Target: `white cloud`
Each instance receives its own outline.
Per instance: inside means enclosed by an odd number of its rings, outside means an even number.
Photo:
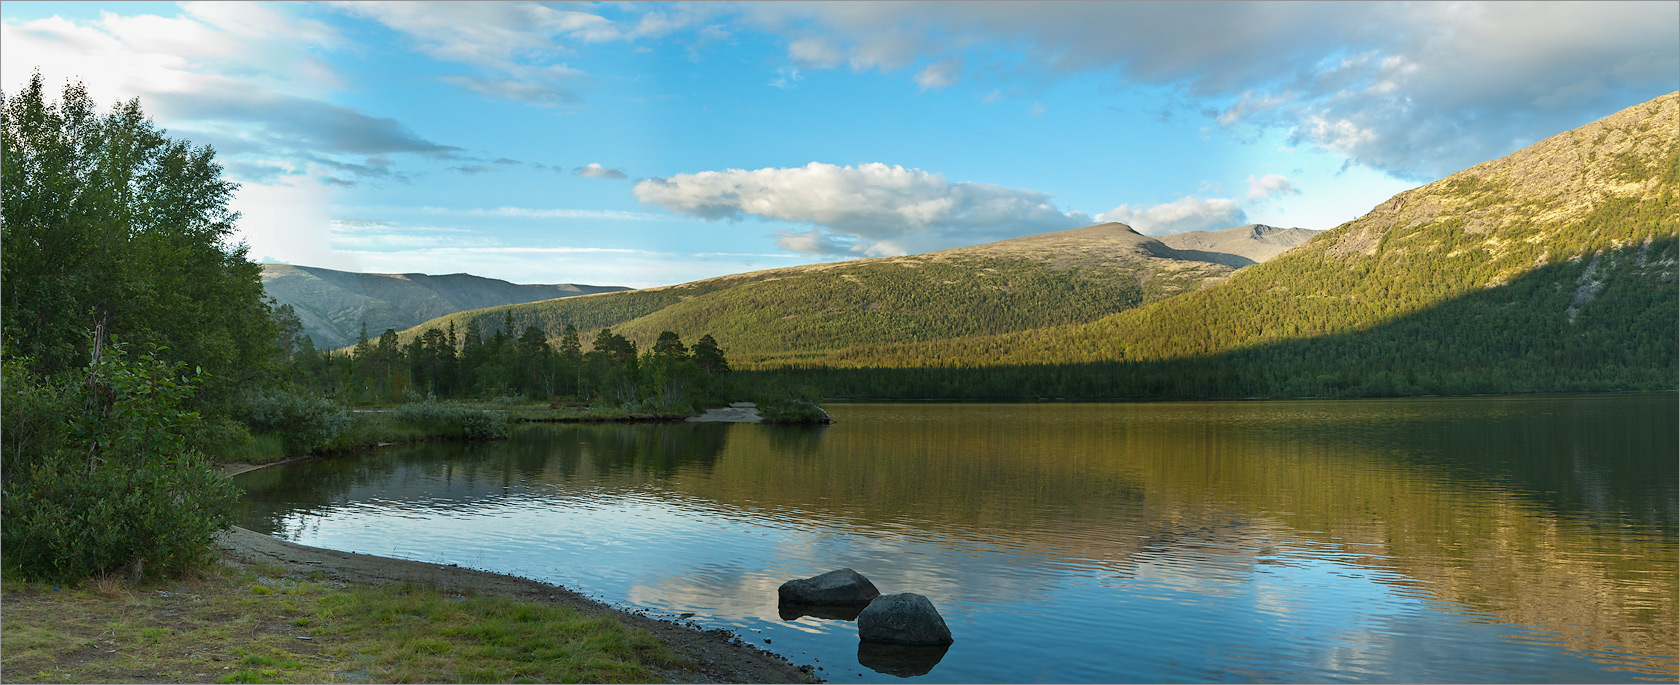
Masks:
[[[1299,195],[1300,192],[1288,178],[1278,174],[1268,174],[1258,178],[1252,175],[1247,178],[1248,189],[1245,200],[1252,203],[1266,200],[1273,197],[1287,195]]]
[[[287,263],[353,271],[360,269],[360,263],[352,256],[331,247],[333,224],[329,212],[332,202],[332,191],[327,185],[306,179],[293,179],[289,182],[269,184],[245,183],[235,193],[229,204],[230,209],[242,213],[237,225],[236,238],[247,244],[253,257],[264,257]]]
[[[645,221],[688,221],[688,219],[670,214],[613,210],[559,208],[536,208],[507,206],[492,208],[448,208],[432,206],[344,206],[339,209],[356,214],[371,215],[410,214],[535,219],[577,219]]]
[[[705,5],[629,5],[616,8],[629,15],[616,20],[601,13],[563,8],[532,2],[340,2],[333,5],[353,16],[371,20],[409,36],[419,51],[438,60],[471,66],[478,74],[444,76],[445,82],[482,95],[546,106],[582,104],[576,85],[588,80],[588,74],[561,61],[581,45],[658,38],[689,28],[697,32],[696,43],[726,41],[730,35],[719,26],[704,23],[720,9]]]
[[[1235,200],[1224,198],[1206,198],[1188,195],[1172,202],[1145,207],[1135,207],[1125,204],[1120,205],[1109,211],[1097,215],[1095,220],[1105,222],[1114,221],[1128,224],[1139,232],[1148,235],[1165,235],[1198,230],[1214,230],[1228,228],[1248,223],[1246,214]]]
[[[768,85],[784,90],[790,89],[796,87],[796,83],[804,79],[797,66],[789,65],[780,67],[776,70],[776,77],[769,81]]]
[[[942,174],[874,162],[853,167],[812,162],[804,167],[709,171],[641,181],[632,190],[641,202],[659,205],[675,213],[712,220],[751,217],[813,225],[823,232],[822,236],[784,232],[777,243],[786,249],[815,253],[849,244],[848,251],[866,254],[945,247],[1074,227],[1090,221],[1083,213],[1061,211],[1050,204],[1050,194],[973,182],[948,182]]]
[[[843,54],[834,42],[822,37],[807,37],[791,41],[788,47],[788,55],[795,63],[808,68],[832,68],[842,64]]]
[[[599,163],[591,163],[579,168],[574,172],[577,176],[589,178],[614,179],[623,179],[627,178],[627,174],[621,169],[615,168],[607,168]]]
[[[8,91],[22,86],[38,66],[52,97],[65,82],[81,81],[96,103],[140,97],[146,111],[174,136],[214,145],[231,178],[244,183],[271,184],[292,176],[313,175],[322,182],[349,186],[363,179],[400,178],[387,154],[407,152],[449,157],[460,150],[421,138],[393,119],[376,117],[328,102],[325,97],[344,86],[338,73],[315,53],[344,46],[345,40],[327,25],[285,12],[282,6],[188,2],[177,16],[103,14],[98,20],[72,21],[57,16],[31,21],[6,20],[0,27],[0,80]]]
[[[926,66],[916,74],[915,81],[922,90],[946,88],[956,84],[962,70],[962,61],[958,58],[949,58]]]
[[[975,75],[1025,87],[1091,72],[1113,74],[1119,83],[1174,86],[1223,126],[1289,130],[1294,141],[1336,152],[1355,163],[1414,180],[1435,178],[1680,87],[1680,41],[1674,40],[1675,4],[1667,2],[1253,3],[986,3],[752,3],[742,10],[749,20],[787,37],[807,68],[848,66],[890,72],[913,63],[962,59],[991,66]],[[920,85],[928,76],[926,68],[912,76]]]

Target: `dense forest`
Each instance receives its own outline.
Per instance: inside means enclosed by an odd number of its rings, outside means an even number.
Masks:
[[[317,351],[305,336],[291,351],[286,374],[291,382],[347,404],[387,404],[419,401],[425,398],[535,398],[567,404],[600,404],[657,414],[689,414],[719,402],[729,365],[712,335],[702,335],[690,349],[675,333],[665,332],[646,350],[639,352],[635,342],[604,328],[594,335],[586,350],[577,327],[568,326],[552,346],[541,329],[530,325],[517,335],[510,315],[486,336],[475,319],[469,319],[464,330],[430,328],[403,344],[394,330],[388,329],[375,341],[365,335],[348,352]],[[284,322],[292,316],[283,305],[277,315]]]

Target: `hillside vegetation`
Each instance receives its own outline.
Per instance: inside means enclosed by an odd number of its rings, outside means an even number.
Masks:
[[[302,325],[302,334],[310,336],[316,346],[329,349],[355,344],[360,335],[363,322],[374,337],[389,327],[400,330],[431,319],[459,311],[603,292],[622,291],[624,287],[569,284],[525,285],[466,274],[443,275],[354,273],[322,268],[267,263],[262,266],[262,282],[267,295],[282,305],[291,305]]]
[[[1298,394],[1366,394],[1675,388],[1676,312],[1677,126],[1676,95],[1671,94],[1399,195],[1365,215],[1269,262],[1241,270],[1222,283],[1089,323],[923,344],[886,345],[840,351],[819,361],[822,366],[944,368],[1102,364],[1103,373],[1069,365],[1066,381],[1045,383],[1042,392],[1106,396]],[[980,377],[935,374],[904,384],[906,391],[941,395],[940,387],[961,387],[985,397]],[[834,377],[830,383],[863,391],[865,386]],[[872,390],[890,396],[889,383],[875,383]]]
[[[585,332],[607,328],[645,346],[665,330],[687,337],[709,332],[727,346],[733,363],[765,366],[821,357],[843,348],[887,342],[917,342],[1086,322],[1145,303],[1201,288],[1230,274],[1232,267],[1195,258],[1120,224],[1101,225],[913,256],[865,259],[754,272],[678,285],[465,312],[428,322],[400,334],[405,341],[430,328],[464,330],[470,318],[486,331],[497,330],[510,313],[516,330],[535,325],[556,338],[568,323]]]

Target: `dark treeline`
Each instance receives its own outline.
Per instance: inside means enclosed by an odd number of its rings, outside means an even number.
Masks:
[[[690,348],[675,333],[663,332],[649,349],[638,351],[636,343],[603,327],[586,346],[577,328],[567,323],[558,341],[551,343],[541,327],[527,326],[518,335],[510,312],[499,327],[485,333],[473,318],[459,331],[452,323],[446,328],[429,328],[402,344],[396,331],[388,329],[376,340],[368,339],[365,328],[356,345],[347,351],[316,350],[307,336],[285,341],[291,362],[286,372],[294,383],[346,404],[410,403],[424,398],[457,399],[517,398],[551,400],[566,404],[604,405],[627,410],[671,414],[688,414],[718,401],[729,366],[720,347],[711,335],[702,335]],[[296,331],[295,317],[284,306],[279,309],[282,330]]]

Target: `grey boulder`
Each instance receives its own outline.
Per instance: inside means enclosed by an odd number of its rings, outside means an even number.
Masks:
[[[778,588],[779,601],[783,603],[821,606],[866,606],[881,594],[868,579],[849,568],[843,568],[810,578],[789,580]]]
[[[907,645],[950,645],[953,641],[951,632],[934,606],[925,596],[912,593],[879,596],[867,605],[857,618],[859,638],[866,642]]]

